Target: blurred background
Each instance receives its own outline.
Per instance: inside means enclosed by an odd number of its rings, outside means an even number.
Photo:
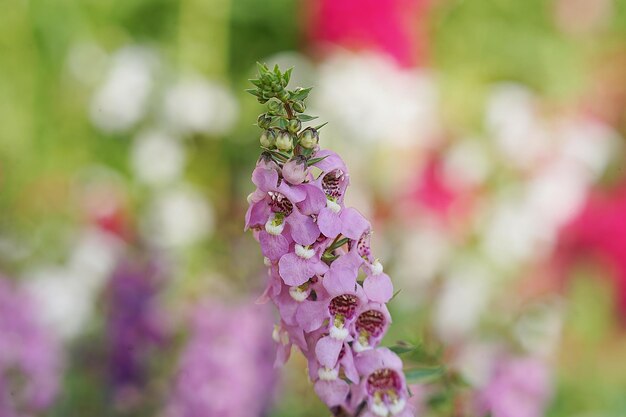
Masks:
[[[256,118],[263,108],[245,92],[257,61],[295,67],[291,85],[314,86],[308,110],[330,124],[321,131],[321,144],[342,154],[351,170],[352,184],[347,200],[374,220],[374,247],[400,292],[389,305],[395,321],[383,344],[404,346],[406,367],[430,371],[409,373],[419,416],[513,417],[626,417],[626,83],[626,0],[61,0],[0,0],[0,253],[0,416],[308,417],[329,415],[306,379],[304,359],[296,353],[284,370],[274,370],[273,308],[254,304],[266,281],[261,252],[242,226],[251,173],[259,153]]]

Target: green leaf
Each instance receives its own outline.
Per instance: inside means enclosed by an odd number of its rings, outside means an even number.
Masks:
[[[252,83],[254,85],[260,88],[262,87],[262,81],[258,79],[249,79],[248,81]]]
[[[318,116],[312,116],[304,114],[300,114],[296,117],[301,121],[304,122],[307,122],[318,118]]]
[[[329,123],[327,122],[324,123],[315,127],[314,128],[314,129],[319,131],[322,128]]]
[[[288,84],[290,80],[291,75],[293,70],[293,67],[291,67],[283,74],[283,78],[286,84]]]
[[[392,296],[389,301],[392,301],[402,290],[403,289],[398,289]]]
[[[278,64],[275,64],[275,65],[273,69],[274,74],[280,77],[281,75],[281,74]]]
[[[308,96],[311,90],[312,90],[312,86],[308,88],[300,88],[290,92],[290,96],[291,100],[305,100]]]
[[[401,354],[405,353],[412,352],[418,349],[420,347],[412,345],[406,342],[405,342],[400,341],[397,345],[395,345],[388,348],[397,354]]]
[[[259,74],[264,75],[268,74],[270,72],[266,65],[261,63],[257,61],[257,67]]]
[[[278,117],[276,121],[276,125],[282,129],[287,129],[288,125],[288,120],[282,117]]]
[[[434,380],[443,376],[445,372],[445,369],[442,365],[437,367],[425,368],[420,368],[410,369],[405,371],[405,376],[408,384],[413,383],[425,382]]]
[[[257,89],[246,89],[245,91],[248,93],[253,95],[257,97],[262,97],[262,96],[258,91]]]
[[[311,166],[318,162],[319,162],[328,157],[328,155],[327,155],[323,157],[313,158],[308,160],[307,163],[308,166]]]

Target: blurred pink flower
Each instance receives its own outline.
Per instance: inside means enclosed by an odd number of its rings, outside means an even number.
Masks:
[[[252,307],[238,306],[226,306],[216,301],[207,301],[194,309],[191,320],[191,333],[180,357],[176,378],[165,416],[170,417],[260,417],[266,415],[270,406],[277,375],[273,366],[275,352],[272,337],[272,319],[265,307],[256,305]]]
[[[314,44],[322,45],[331,44],[353,49],[363,49],[377,51],[388,55],[396,61],[400,66],[411,67],[424,60],[425,48],[424,33],[417,34],[417,30],[421,27],[419,23],[420,17],[425,13],[428,0],[318,0],[313,3],[311,12],[310,35]]]
[[[35,304],[23,294],[13,287],[10,281],[0,276],[0,416],[5,417],[31,417],[42,413],[51,406],[58,393],[62,369],[62,361],[60,347],[36,318]]]
[[[477,399],[479,411],[477,415],[485,415],[490,412],[493,417],[542,417],[552,393],[551,376],[548,368],[545,363],[536,358],[528,357],[505,358],[500,359],[495,365],[494,370],[488,383],[479,393]]]
[[[608,192],[597,192],[591,195],[581,213],[566,227],[561,235],[559,247],[557,253],[557,261],[566,270],[576,262],[580,260],[581,256],[592,257],[609,268],[615,286],[617,302],[622,318],[626,324],[626,182]]]

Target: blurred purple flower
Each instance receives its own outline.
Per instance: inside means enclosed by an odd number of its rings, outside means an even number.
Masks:
[[[35,306],[26,296],[13,287],[9,280],[0,275],[0,416],[7,417],[33,416],[42,413],[52,404],[58,393],[62,367],[62,360],[60,346],[46,331],[37,320]]]
[[[478,400],[479,415],[484,415],[490,412],[493,417],[542,417],[552,393],[552,386],[550,372],[546,364],[541,359],[530,357],[518,358],[502,358],[496,364],[490,380],[478,395]]]
[[[235,306],[227,307],[217,302],[209,301],[198,306],[193,312],[191,323],[191,335],[181,355],[171,398],[166,410],[165,417],[256,417],[265,415],[271,404],[272,395],[276,380],[276,372],[273,366],[275,351],[274,343],[271,337],[272,331],[272,319],[265,306]]]
[[[147,384],[147,367],[150,356],[149,348],[162,346],[167,339],[168,327],[166,319],[161,312],[157,303],[159,293],[163,283],[163,268],[154,261],[140,261],[125,259],[119,263],[108,285],[106,301],[106,340],[108,352],[108,362],[107,366],[112,390],[116,400],[124,403],[132,400]]]

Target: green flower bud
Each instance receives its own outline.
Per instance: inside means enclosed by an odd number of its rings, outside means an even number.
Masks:
[[[317,144],[319,140],[319,135],[316,129],[312,128],[313,127],[309,127],[301,132],[299,136],[299,143],[303,148],[310,149],[314,148]]]
[[[301,128],[301,124],[300,120],[296,119],[293,119],[289,121],[288,129],[290,133],[297,133],[300,129]]]
[[[290,97],[289,93],[285,90],[283,88],[278,95],[278,97],[281,101],[286,102],[289,98]]]
[[[282,108],[282,104],[276,101],[270,101],[268,104],[268,108],[270,113],[273,114],[278,114],[281,112]]]
[[[276,140],[276,146],[279,150],[286,151],[290,151],[292,148],[292,140],[290,135],[287,131],[283,130],[281,130],[278,134]]]
[[[306,107],[304,102],[302,101],[295,101],[292,106],[295,111],[301,113],[305,111]]]
[[[267,129],[269,128],[271,124],[272,118],[266,114],[261,114],[258,118],[257,123],[260,128]]]
[[[271,130],[265,130],[262,134],[260,138],[260,143],[263,147],[272,149],[271,148],[275,145],[276,141],[276,135],[274,131],[274,130],[269,129]]]

